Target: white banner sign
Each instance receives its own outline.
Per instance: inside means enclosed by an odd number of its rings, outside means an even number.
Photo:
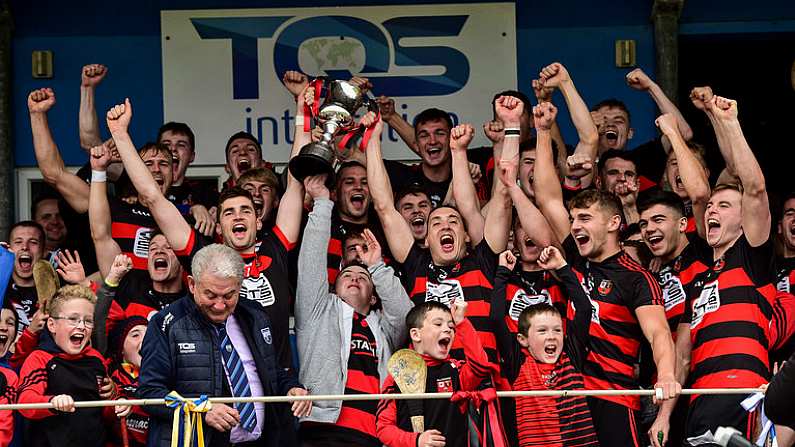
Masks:
[[[386,95],[395,98],[397,111],[409,121],[424,108],[436,107],[451,112],[455,123],[468,122],[478,126],[493,117],[490,102],[496,92],[517,87],[515,20],[514,3],[486,3],[482,4],[418,5],[361,7],[166,11],[161,12],[164,112],[166,121],[187,122],[196,134],[196,164],[225,164],[224,148],[229,136],[240,130],[249,131],[261,141],[265,160],[277,163],[286,162],[295,130],[295,103],[280,81],[286,70],[299,70],[311,76],[327,75],[336,79],[347,79],[353,75],[366,76],[373,82],[373,95]],[[390,130],[382,136],[385,157],[397,159],[415,158],[394,131]],[[485,138],[480,131],[472,145],[487,145]]]

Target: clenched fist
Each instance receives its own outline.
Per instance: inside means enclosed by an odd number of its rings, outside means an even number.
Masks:
[[[282,81],[287,89],[294,97],[298,97],[304,89],[309,82],[307,76],[300,72],[291,70],[284,73]]]
[[[642,91],[646,91],[650,89],[654,84],[652,80],[644,73],[642,69],[637,68],[629,72],[626,76],[626,81],[629,86],[634,89]]]
[[[494,108],[497,116],[502,122],[505,127],[519,127],[521,115],[524,113],[524,103],[518,98],[510,96],[501,96],[494,101]]]
[[[450,130],[450,148],[454,151],[465,151],[472,140],[474,135],[474,130],[472,126],[468,124],[461,124]]]
[[[398,116],[395,111],[395,104],[394,99],[387,97],[382,95],[376,98],[380,113],[383,120],[388,122],[392,119]]]
[[[711,103],[712,107],[711,108],[713,114],[717,119],[727,121],[736,120],[738,115],[737,101],[718,96],[713,96]]]
[[[532,82],[532,86],[536,98],[539,103],[543,102],[547,102],[551,101],[552,95],[554,91],[554,87],[546,85],[543,80],[539,79],[533,79]]]
[[[106,118],[108,127],[111,133],[118,132],[126,132],[132,117],[132,108],[128,97],[126,98],[124,104],[120,104],[113,107],[107,112]]]
[[[85,65],[82,69],[81,86],[86,87],[96,87],[103,80],[107,73],[107,67],[103,65],[99,64],[91,64]]]
[[[571,79],[569,74],[565,67],[560,62],[555,62],[543,68],[539,75],[542,81],[543,86],[548,87],[559,87],[563,83],[569,82]]]
[[[655,123],[662,133],[666,135],[672,135],[678,133],[679,131],[676,117],[672,113],[667,113],[662,115],[655,120]]]
[[[703,87],[697,87],[693,88],[690,94],[690,98],[695,107],[701,110],[708,110],[711,104],[710,104],[713,97],[714,96],[712,90],[708,85]]]
[[[504,134],[504,126],[502,122],[498,120],[493,120],[487,122],[483,124],[483,129],[486,136],[492,143],[497,144],[503,140]]]
[[[550,102],[543,102],[538,105],[533,107],[533,115],[536,129],[548,131],[550,130],[555,120],[557,112],[557,108]]]
[[[50,88],[43,88],[32,91],[29,95],[28,100],[28,106],[30,113],[45,113],[50,110],[56,101],[54,91]]]

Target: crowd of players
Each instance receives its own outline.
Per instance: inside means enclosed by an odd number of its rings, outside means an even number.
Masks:
[[[0,316],[1,403],[53,402],[54,409],[0,412],[0,445],[174,445],[173,409],[149,407],[75,408],[74,401],[131,397],[162,398],[172,390],[189,397],[401,393],[386,364],[392,353],[406,346],[420,354],[427,367],[426,392],[455,392],[452,400],[317,401],[313,403],[213,405],[203,417],[206,445],[401,446],[570,446],[711,445],[718,426],[732,426],[749,439],[759,434],[761,406],[747,411],[741,404],[747,395],[679,395],[682,388],[755,388],[769,384],[773,372],[793,353],[795,298],[791,293],[795,252],[795,194],[771,206],[762,171],[741,130],[736,102],[697,86],[689,97],[712,125],[725,166],[713,185],[704,149],[675,105],[641,69],[627,74],[628,87],[648,93],[659,107],[659,138],[633,149],[630,113],[620,100],[607,99],[588,108],[563,64],[544,66],[533,83],[534,100],[515,90],[497,93],[491,105],[495,119],[481,126],[492,146],[469,148],[476,130],[471,124],[454,124],[446,110],[425,109],[409,124],[396,112],[392,98],[377,97],[381,112],[360,117],[360,130],[343,144],[363,146],[342,162],[334,177],[311,176],[301,181],[268,163],[268,150],[246,131],[231,135],[225,148],[227,180],[221,191],[185,176],[198,150],[222,150],[201,146],[188,124],[169,121],[157,131],[154,142],[136,145],[128,133],[134,110],[129,98],[97,117],[94,92],[109,72],[102,64],[83,67],[79,111],[79,140],[90,162],[76,174],[66,168],[46,121],[56,103],[56,92],[47,88],[31,91],[28,102],[35,155],[47,187],[34,199],[31,221],[16,222],[7,237],[16,258]],[[308,112],[318,96],[304,74],[287,71],[282,82],[296,100],[296,128],[291,157],[319,135]],[[495,399],[493,390],[631,390],[658,389],[654,399],[628,395]],[[793,445],[788,392],[768,392],[767,413],[777,424],[778,445]],[[65,285],[45,302],[38,297],[32,270],[41,258],[53,264]],[[383,159],[380,140],[388,125],[420,159],[415,165]],[[579,140],[565,142],[557,124],[556,90],[565,103]],[[356,77],[349,82],[378,93],[378,82]],[[416,415],[424,416],[424,428],[412,424]]]

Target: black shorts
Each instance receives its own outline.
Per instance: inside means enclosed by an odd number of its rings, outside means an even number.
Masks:
[[[706,437],[708,430],[712,435],[719,426],[732,427],[738,430],[748,439],[754,434],[757,412],[749,413],[740,405],[747,395],[700,395],[691,403],[687,417],[685,446],[695,445],[700,446],[717,446],[717,444],[701,441]]]
[[[606,400],[594,397],[587,397],[587,400],[597,437],[601,446],[619,447],[639,447],[642,445],[639,436],[637,422],[638,416],[636,411],[628,407]]]

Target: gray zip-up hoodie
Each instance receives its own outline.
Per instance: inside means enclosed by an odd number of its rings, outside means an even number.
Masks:
[[[295,308],[295,324],[300,364],[300,380],[311,395],[328,394],[344,394],[350,350],[352,324],[354,309],[335,294],[329,292],[327,265],[327,253],[331,230],[331,216],[333,205],[332,200],[319,198],[315,200],[305,228],[298,258],[298,275]],[[412,305],[407,293],[391,268],[381,262],[368,268],[384,310],[371,310],[365,320],[375,336],[381,385],[388,374],[386,366],[393,350],[401,345],[406,336],[405,317]],[[342,401],[314,401],[311,416],[301,419],[305,421],[335,423],[339,417]]]

